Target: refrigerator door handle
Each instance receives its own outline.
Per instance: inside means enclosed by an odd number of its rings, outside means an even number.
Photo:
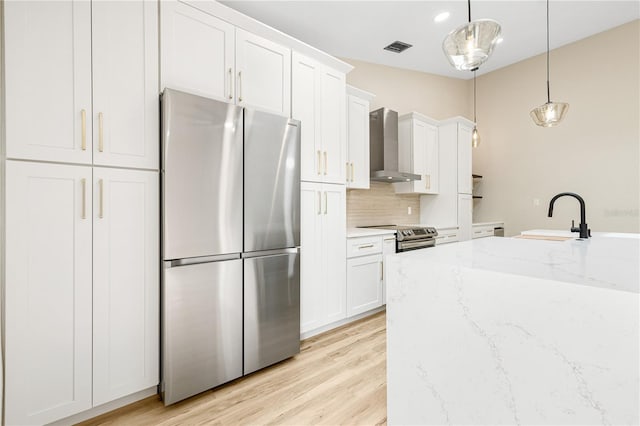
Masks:
[[[207,263],[230,260],[238,259],[242,258],[241,257],[240,253],[235,253],[231,254],[209,256],[205,256],[190,258],[170,260],[164,262],[165,269],[169,268]]]
[[[291,248],[280,249],[268,250],[256,251],[254,252],[242,253],[242,258],[245,259],[257,257],[262,257],[274,255],[290,254],[299,253],[299,247],[293,247]]]

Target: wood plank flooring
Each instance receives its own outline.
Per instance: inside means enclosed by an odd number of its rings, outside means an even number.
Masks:
[[[92,419],[81,425],[307,425],[386,425],[386,314],[382,312],[375,315],[303,341],[300,354],[291,359],[218,388],[193,397],[169,407],[164,407],[159,397],[155,396]]]

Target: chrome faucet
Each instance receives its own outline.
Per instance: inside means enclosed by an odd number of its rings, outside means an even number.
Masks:
[[[557,199],[564,196],[570,196],[576,198],[580,204],[580,223],[578,229],[574,225],[574,220],[572,223],[571,232],[580,232],[580,238],[588,238],[592,235],[590,229],[588,229],[586,221],[586,212],[585,203],[582,197],[577,194],[568,192],[556,194],[550,201],[548,213],[548,217],[552,217],[554,204]]]

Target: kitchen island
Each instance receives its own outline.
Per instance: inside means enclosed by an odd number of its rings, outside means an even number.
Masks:
[[[638,424],[640,407],[639,334],[640,238],[627,233],[627,237],[597,236],[588,240],[548,241],[492,237],[388,256],[386,260],[387,307],[388,424],[575,424]]]

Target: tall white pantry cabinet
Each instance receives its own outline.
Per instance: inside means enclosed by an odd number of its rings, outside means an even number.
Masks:
[[[4,1],[4,75],[2,169],[3,215],[4,332],[5,424],[39,424],[52,422],[157,385],[159,366],[159,205],[158,4],[144,1],[108,2],[78,0],[62,2]]]

